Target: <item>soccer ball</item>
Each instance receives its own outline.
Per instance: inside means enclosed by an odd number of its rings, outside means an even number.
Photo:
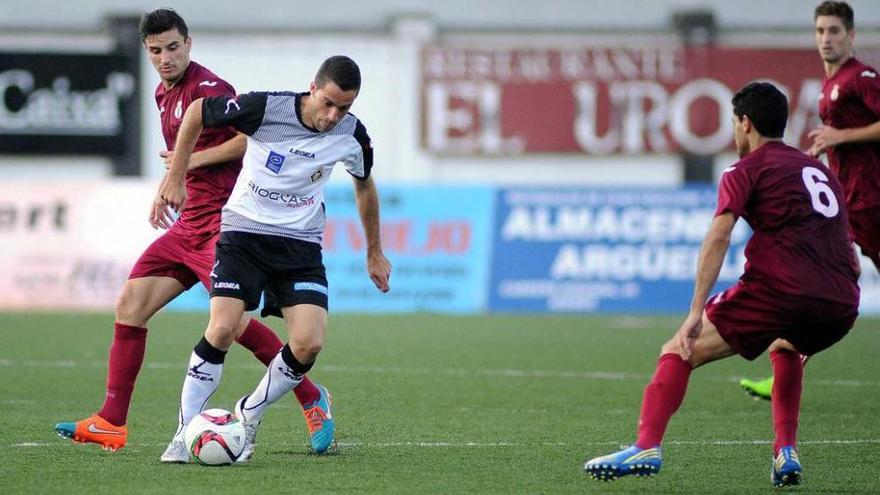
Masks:
[[[199,414],[189,422],[184,431],[184,439],[192,459],[201,465],[226,465],[234,463],[242,453],[245,443],[245,433],[244,428],[240,421],[230,412],[222,409],[208,409]]]

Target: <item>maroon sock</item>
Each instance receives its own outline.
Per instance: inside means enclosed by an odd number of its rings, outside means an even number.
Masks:
[[[125,425],[127,421],[127,416],[136,379],[142,365],[146,345],[147,329],[123,324],[116,322],[113,341],[109,349],[108,368],[105,401],[98,415],[114,425],[119,426]]]
[[[294,388],[294,392],[298,400],[302,406],[315,402],[320,398],[320,393],[315,384],[311,381],[307,375],[305,375],[299,385]]]
[[[654,375],[645,389],[638,429],[638,438],[635,445],[644,449],[656,447],[660,444],[670,419],[680,406],[684,397],[692,367],[676,353],[667,353],[660,356]]]
[[[255,357],[267,366],[275,358],[282,347],[283,343],[272,329],[255,319],[251,319],[244,332],[236,340],[240,344],[253,353]],[[306,375],[299,385],[294,388],[295,395],[302,406],[315,401],[319,398],[319,391]]]
[[[771,395],[771,405],[775,435],[774,450],[774,456],[778,455],[779,449],[785,446],[796,446],[799,411],[802,388],[803,366],[798,353],[787,351],[775,351],[770,353],[774,378],[774,382]]]

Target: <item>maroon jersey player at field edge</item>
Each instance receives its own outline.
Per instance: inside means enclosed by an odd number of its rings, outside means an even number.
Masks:
[[[809,134],[814,143],[808,152],[814,156],[826,152],[829,166],[843,184],[853,235],[863,254],[872,260],[876,268],[880,272],[880,74],[873,68],[862,63],[853,56],[855,35],[853,10],[844,2],[824,2],[815,9],[815,33],[817,46],[825,68],[825,78],[819,100],[819,115],[824,125]]]
[[[127,439],[127,418],[135,382],[143,361],[149,319],[166,304],[200,280],[210,292],[210,274],[214,260],[214,244],[219,233],[221,209],[230,194],[240,170],[246,139],[230,128],[208,129],[201,134],[185,181],[190,201],[178,220],[173,222],[164,203],[154,201],[149,222],[156,228],[168,228],[167,232],[151,244],[136,262],[117,301],[114,337],[109,352],[105,402],[99,412],[84,420],[57,424],[55,428],[59,434],[76,442],[95,443],[108,450],[116,450],[125,446]],[[162,9],[145,14],[141,19],[140,35],[151,62],[161,77],[156,96],[164,137],[169,150],[173,147],[184,111],[193,99],[212,96],[236,96],[232,86],[189,58],[191,42],[185,22],[174,10]],[[239,326],[236,339],[266,365],[270,362],[283,344],[271,329],[245,315]],[[296,389],[297,396],[304,408],[309,409],[321,396],[313,383],[304,381]],[[173,459],[164,459],[168,462],[186,462],[186,457],[178,456]],[[169,162],[173,151],[159,153]]]
[[[855,39],[854,12],[846,2],[826,1],[815,8],[814,15],[816,44],[825,69],[825,79],[819,99],[819,113],[824,125],[810,132],[813,143],[807,153],[816,157],[826,152],[830,168],[842,183],[852,233],[863,254],[880,270],[880,77],[874,69],[863,64],[853,57],[853,46]],[[743,379],[739,385],[751,395],[767,400],[771,399],[773,377],[760,380]]]
[[[842,186],[821,162],[781,142],[789,111],[786,97],[770,83],[750,83],[733,97],[735,143],[741,159],[722,174],[717,211],[701,248],[691,311],[675,335],[663,345],[656,370],[644,393],[636,443],[627,449],[587,461],[584,469],[595,478],[605,480],[628,475],[652,475],[660,470],[662,459],[660,444],[669,421],[683,401],[691,370],[710,362],[737,354],[752,360],[769,348],[775,379],[772,394],[772,413],[775,436],[771,480],[775,487],[800,483],[801,469],[796,447],[803,368],[800,355],[812,355],[831,346],[845,336],[857,318],[859,296],[857,262],[851,240]],[[739,216],[746,220],[754,232],[746,247],[747,264],[740,280],[733,286],[709,299],[709,292],[715,284],[730,241],[731,232]]]

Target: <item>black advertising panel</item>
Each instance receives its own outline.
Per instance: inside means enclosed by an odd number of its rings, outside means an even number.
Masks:
[[[127,112],[136,112],[138,103],[137,78],[127,58],[121,55],[8,53],[0,52],[0,153],[55,154],[85,153],[90,154],[120,155],[126,152],[125,133],[137,132],[125,117]]]

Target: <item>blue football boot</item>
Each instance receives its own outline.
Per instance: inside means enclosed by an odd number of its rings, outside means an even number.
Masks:
[[[587,461],[584,466],[584,470],[594,479],[602,481],[612,481],[617,478],[630,475],[639,476],[651,476],[659,472],[662,464],[661,450],[659,446],[648,449],[643,449],[633,445],[623,450]]]
[[[779,453],[773,462],[771,473],[771,482],[774,487],[779,487],[799,485],[802,477],[802,468],[796,451],[793,446],[785,446],[780,449]]]
[[[310,434],[310,442],[312,451],[317,454],[325,454],[335,443],[335,423],[332,417],[331,408],[332,397],[328,390],[324,386],[315,384],[320,393],[319,399],[303,406],[303,412]]]

